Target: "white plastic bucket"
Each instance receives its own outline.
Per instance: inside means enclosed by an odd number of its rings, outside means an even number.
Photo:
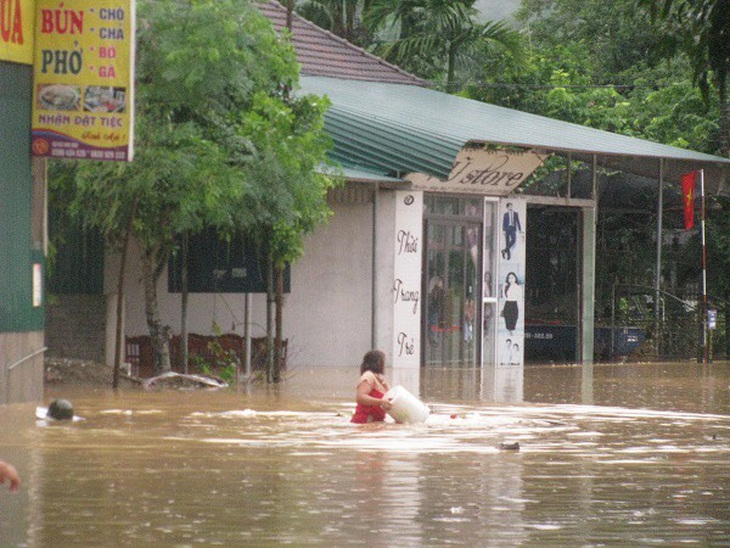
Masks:
[[[406,389],[400,385],[394,387],[387,391],[384,397],[392,403],[392,407],[388,412],[393,419],[398,423],[424,423],[430,414],[430,409],[415,396]]]

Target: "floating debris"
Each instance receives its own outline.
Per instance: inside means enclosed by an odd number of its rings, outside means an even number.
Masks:
[[[512,451],[519,451],[520,447],[519,442],[508,443],[506,442],[500,442],[497,447],[499,450]]]
[[[68,400],[62,399],[56,399],[49,405],[46,415],[48,417],[57,420],[72,420],[74,416],[74,409],[72,404]]]
[[[218,389],[227,387],[228,384],[216,378],[199,375],[185,374],[176,373],[171,371],[158,376],[147,379],[144,383],[145,389],[159,389],[163,388],[180,389]]]

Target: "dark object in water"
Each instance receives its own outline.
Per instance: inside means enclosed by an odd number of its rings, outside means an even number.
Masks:
[[[69,420],[73,419],[74,413],[73,406],[68,400],[62,399],[57,399],[51,403],[47,411],[47,416],[57,420]]]
[[[519,442],[509,443],[504,442],[500,442],[497,448],[500,450],[519,451],[520,447]]]

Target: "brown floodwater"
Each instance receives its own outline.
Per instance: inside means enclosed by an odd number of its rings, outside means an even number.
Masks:
[[[0,546],[138,546],[359,544],[380,546],[649,545],[730,545],[730,364],[677,363],[580,367],[526,367],[524,376],[460,369],[389,372],[390,377],[420,395],[433,411],[424,425],[351,425],[348,418],[354,407],[355,369],[292,370],[283,385],[211,392],[46,391],[44,406],[56,397],[70,398],[83,421],[50,424],[35,418],[36,405],[0,406],[0,457],[13,461],[23,476],[21,492],[11,495],[0,485]],[[500,442],[519,443],[520,451],[499,450]]]

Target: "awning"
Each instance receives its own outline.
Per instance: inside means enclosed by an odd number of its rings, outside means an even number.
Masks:
[[[485,143],[554,153],[590,163],[595,154],[599,166],[653,178],[658,178],[660,161],[664,161],[664,181],[679,181],[683,173],[704,168],[707,192],[730,195],[730,159],[715,156],[595,129],[447,94],[423,87],[379,82],[367,82],[324,77],[302,76],[301,83],[303,92],[328,96],[333,103],[326,116],[326,129],[335,142],[333,158],[347,165],[357,165],[360,169],[395,177],[411,172],[421,172],[440,178],[448,176],[457,153],[468,143]]]

